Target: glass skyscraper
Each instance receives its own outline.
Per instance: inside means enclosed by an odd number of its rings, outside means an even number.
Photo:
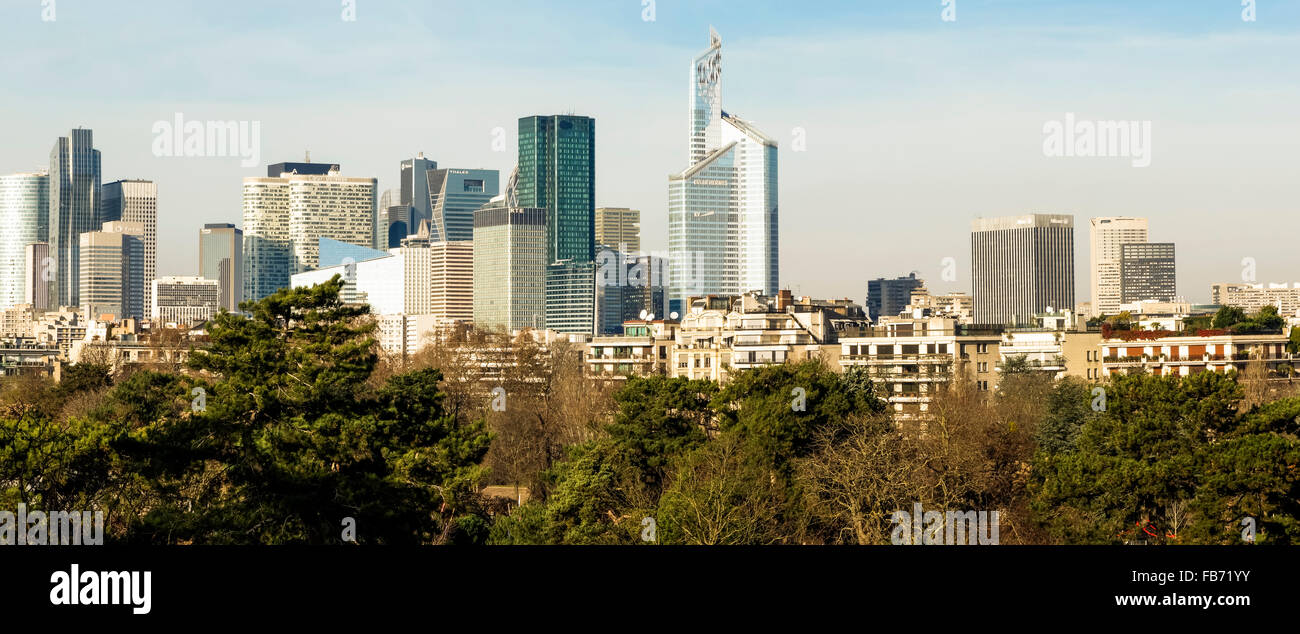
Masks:
[[[427,172],[427,186],[432,212],[430,227],[431,239],[435,241],[468,241],[473,240],[474,212],[489,202],[500,193],[499,172],[495,170],[477,169],[434,169]]]
[[[595,120],[589,117],[568,115],[526,117],[519,120],[518,179],[516,189],[519,207],[547,209],[547,261],[571,260],[577,263],[594,261],[595,205]]]
[[[26,254],[28,245],[46,242],[49,232],[48,174],[43,172],[0,176],[0,257],[0,310],[25,302],[27,265]]]
[[[200,230],[199,253],[199,276],[206,279],[218,281],[219,307],[231,312],[236,312],[243,296],[243,258],[242,244],[243,232],[234,225],[226,223],[207,224]]]
[[[746,121],[721,110],[721,37],[711,30],[709,48],[693,60],[691,71],[690,135],[689,144],[690,168],[669,177],[669,224],[670,310],[680,313],[687,297],[712,294],[738,295],[752,290],[775,296],[779,282],[778,196],[777,143]]]
[[[426,173],[431,170],[437,169],[437,163],[424,157],[423,153],[419,153],[416,158],[402,161],[400,165],[400,204],[412,207],[411,218],[407,224],[408,235],[416,233],[421,223],[426,220],[433,224],[431,207],[429,183]]]
[[[138,260],[143,269],[136,273],[145,281],[142,288],[144,309],[152,304],[152,282],[156,277],[157,227],[157,184],[146,180],[121,180],[102,185],[102,195],[99,218],[101,223],[120,221],[139,224],[142,230],[143,254]]]
[[[101,153],[93,148],[93,132],[86,129],[73,129],[68,137],[59,137],[51,151],[49,173],[49,234],[50,252],[55,262],[55,302],[62,306],[77,306],[81,305],[79,289],[79,238],[82,233],[97,231],[102,225],[98,218],[101,195]]]

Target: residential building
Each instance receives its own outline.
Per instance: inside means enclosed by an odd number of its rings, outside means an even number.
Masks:
[[[221,308],[231,312],[237,312],[242,301],[244,288],[243,277],[243,232],[231,223],[205,224],[200,231],[199,250],[199,277],[218,281]]]
[[[1091,305],[1093,316],[1118,314],[1122,297],[1121,265],[1123,244],[1148,242],[1148,219],[1132,217],[1099,217],[1090,219],[1091,230],[1090,243],[1091,267],[1090,271],[1091,291]]]
[[[624,379],[630,376],[668,376],[673,372],[670,367],[679,322],[672,320],[630,320],[624,323],[622,333],[616,336],[595,336],[587,345],[586,364],[588,375],[604,378]]]
[[[1073,216],[1057,214],[1032,214],[1019,216],[979,219],[972,222],[972,274],[976,325],[1016,325],[1028,323],[1033,314],[1069,308],[1075,305],[1074,282],[1074,235]]]
[[[1176,278],[1175,247],[1173,243],[1142,243],[1125,243],[1121,248],[1120,285],[1121,289],[1121,303],[1128,303],[1152,300],[1162,302],[1173,302],[1176,295]]]
[[[941,295],[932,295],[926,287],[922,286],[912,291],[907,305],[903,308],[903,312],[914,317],[939,316],[949,316],[957,318],[959,324],[970,324],[974,322],[974,305],[973,298],[967,293],[957,292]]]
[[[100,222],[121,221],[138,225],[142,231],[143,255],[141,261],[143,269],[141,279],[145,281],[142,286],[143,295],[140,305],[141,312],[151,304],[152,289],[150,283],[156,276],[157,244],[157,186],[154,182],[145,180],[121,180],[104,184],[101,189],[102,195],[100,206]],[[143,315],[132,315],[138,317]]]
[[[855,367],[864,368],[873,381],[879,381],[889,408],[897,419],[914,419],[926,417],[935,394],[962,372],[982,391],[996,391],[999,380],[998,366],[1000,359],[1001,329],[963,326],[954,317],[930,317],[917,319],[898,316],[887,318],[862,336],[840,338],[840,364],[845,370]]]
[[[1119,331],[1101,341],[1102,377],[1107,378],[1117,374],[1144,373],[1160,376],[1186,376],[1203,372],[1246,371],[1249,364],[1255,362],[1262,363],[1267,376],[1290,376],[1300,370],[1300,357],[1287,352],[1288,337],[1286,333],[1241,335],[1226,333],[1203,336],[1181,336],[1163,333],[1144,333],[1140,331]]]
[[[201,324],[210,320],[222,307],[222,294],[219,280],[193,276],[167,276],[152,281],[153,293],[150,314],[152,319],[163,324],[176,324],[183,327]]]
[[[80,234],[96,231],[103,224],[99,219],[101,192],[101,153],[93,148],[93,131],[86,129],[73,129],[67,137],[59,137],[50,153],[49,180],[49,235],[50,251],[55,260],[55,297],[50,304],[68,306],[82,305],[79,288],[80,260]]]
[[[476,328],[514,332],[528,328],[541,329],[546,328],[547,211],[543,209],[507,207],[507,196],[503,195],[476,212],[473,245],[474,264],[473,319]]]
[[[0,309],[28,302],[26,295],[28,284],[27,252],[30,245],[47,242],[49,235],[49,176],[47,172],[35,172],[0,176],[0,232]],[[48,256],[48,244],[43,259]]]
[[[1257,313],[1263,306],[1275,306],[1279,308],[1279,313],[1284,316],[1292,316],[1300,314],[1300,281],[1289,287],[1285,284],[1227,283],[1216,283],[1211,286],[1211,304],[1237,307],[1250,314]]]
[[[739,295],[753,290],[774,296],[779,283],[777,142],[746,121],[721,109],[721,37],[711,29],[709,48],[693,59],[690,76],[691,85],[689,167],[669,177],[668,198],[669,214],[670,312],[683,312],[689,297],[709,295]]]
[[[868,290],[865,305],[871,319],[876,320],[886,316],[898,316],[910,302],[913,292],[924,287],[926,283],[913,273],[907,276],[894,279],[879,278],[868,282]]]

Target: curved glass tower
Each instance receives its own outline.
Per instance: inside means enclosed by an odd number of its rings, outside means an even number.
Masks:
[[[721,110],[721,38],[711,29],[709,49],[694,58],[691,73],[691,93],[690,168],[669,177],[669,234],[670,310],[680,313],[687,297],[707,295],[739,295],[753,290],[775,296],[779,282],[777,143],[748,122]]]
[[[23,303],[25,299],[26,261],[27,245],[46,242],[49,237],[49,178],[47,172],[0,175],[0,238],[0,309]]]

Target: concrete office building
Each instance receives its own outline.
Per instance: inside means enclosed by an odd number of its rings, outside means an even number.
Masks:
[[[865,305],[871,319],[878,321],[881,317],[890,316],[898,316],[903,309],[910,303],[913,291],[924,287],[925,282],[917,278],[913,272],[907,276],[894,279],[880,278],[868,281],[868,290]]]
[[[24,303],[31,306],[36,310],[48,310],[51,306],[54,259],[49,256],[49,243],[39,242],[27,245],[25,249],[24,290]]]
[[[221,285],[218,280],[192,276],[168,276],[151,281],[153,301],[150,308],[151,318],[162,324],[174,324],[183,327],[204,323],[217,314],[222,307],[222,296]]]
[[[1091,219],[1090,252],[1091,307],[1094,315],[1113,315],[1119,312],[1118,306],[1122,302],[1121,275],[1122,246],[1131,243],[1146,243],[1148,239],[1148,219],[1132,217],[1099,217]]]
[[[1073,216],[1060,214],[1033,214],[1027,215],[973,220],[971,237],[973,293],[976,325],[1005,325],[1028,324],[1034,315],[1074,306],[1074,235]]]
[[[606,208],[596,208],[595,215],[595,243],[630,255],[639,255],[641,250],[640,210],[625,208]]]
[[[1129,303],[1149,301],[1172,302],[1176,295],[1176,276],[1175,245],[1171,243],[1147,243],[1127,243],[1121,246],[1121,259],[1120,274],[1122,303]]]
[[[513,208],[506,205],[507,196],[500,196],[475,213],[473,264],[474,287],[473,294],[473,320],[477,328],[502,330],[512,332],[528,328],[539,329],[546,328],[546,313],[547,233],[546,210],[535,208]]]
[[[78,278],[82,308],[92,319],[101,315],[112,315],[119,319],[142,319],[145,313],[144,293],[144,230],[140,223],[116,221],[104,223],[101,231],[87,232],[79,235],[80,269]]]
[[[146,180],[121,180],[103,184],[100,212],[100,222],[120,221],[137,224],[143,231],[143,278],[144,282],[141,310],[151,305],[152,289],[151,281],[156,278],[157,244],[158,193],[156,183]]]

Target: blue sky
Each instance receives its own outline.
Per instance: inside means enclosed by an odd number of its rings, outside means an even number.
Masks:
[[[302,158],[342,163],[346,175],[379,177],[382,189],[395,186],[398,162],[421,151],[446,167],[512,168],[514,123],[520,116],[572,112],[597,117],[597,204],[641,208],[645,246],[666,249],[666,175],[685,166],[689,64],[714,25],[724,37],[723,108],[753,121],[781,143],[781,283],[804,295],[863,298],[866,279],[917,272],[939,290],[969,290],[969,223],[974,217],[1039,212],[1076,214],[1078,299],[1088,299],[1087,217],[1137,214],[1151,218],[1151,239],[1179,244],[1179,293],[1206,302],[1210,282],[1240,280],[1242,257],[1256,258],[1260,282],[1300,282],[1300,163],[1299,0],[1258,0],[1255,22],[1243,22],[1241,0],[1145,1],[956,0],[956,22],[943,22],[941,0],[830,2],[656,1],[653,22],[644,21],[642,0],[467,2],[356,0],[356,22],[344,22],[340,0],[260,1],[55,0],[55,21],[42,21],[42,0],[0,0],[0,174],[46,166],[52,141],[76,125],[94,129],[106,179],[149,178],[160,184],[159,273],[194,274],[197,230],[205,222],[240,222],[240,179],[265,173],[231,158],[154,157],[152,124],[181,112],[189,120],[260,120],[262,164]],[[1138,169],[1122,158],[1048,158],[1042,153],[1043,125],[1071,112],[1081,119],[1152,121],[1152,166]],[[942,260],[958,261],[958,280],[939,281]],[[507,152],[494,152],[492,130],[509,130]],[[806,138],[806,151],[793,151],[797,130]]]

